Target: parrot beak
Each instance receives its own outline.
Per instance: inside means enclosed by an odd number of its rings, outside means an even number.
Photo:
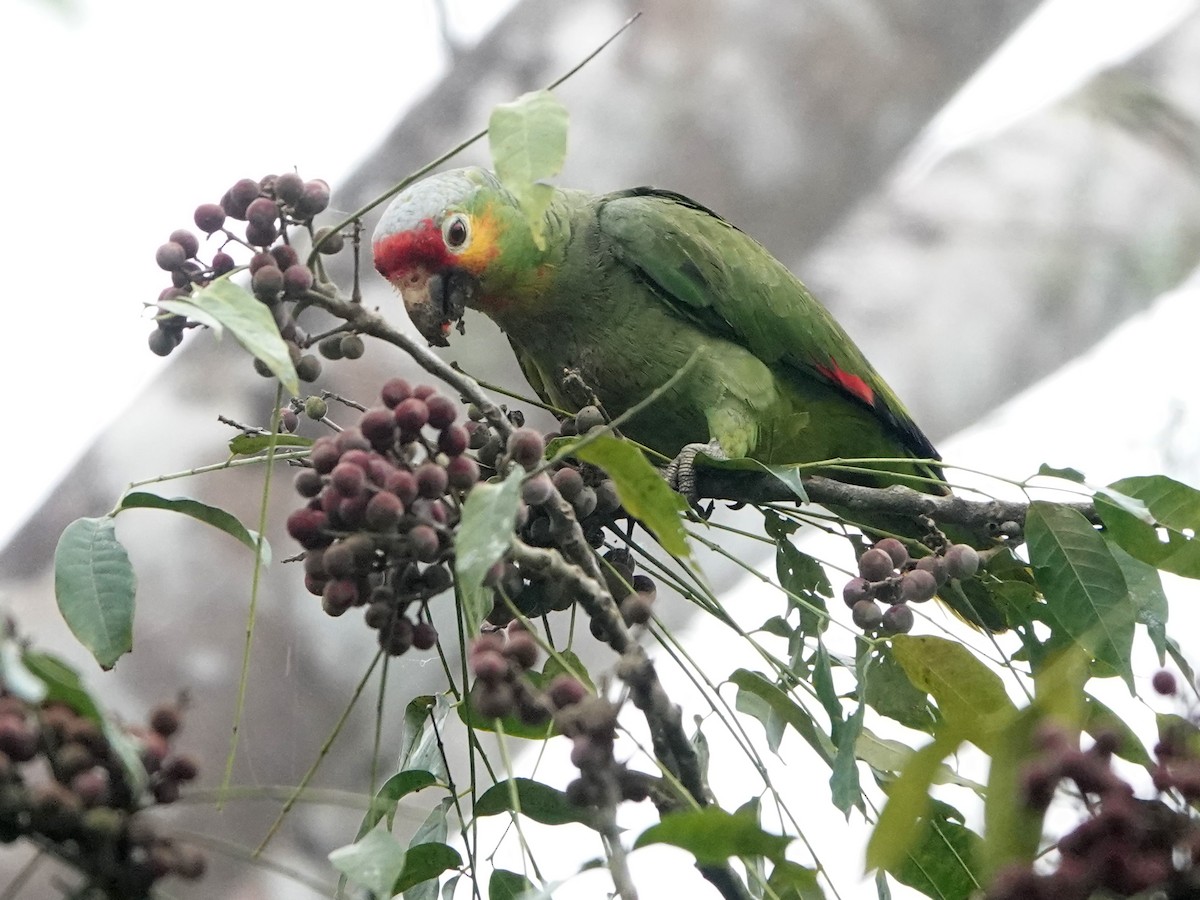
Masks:
[[[453,324],[460,321],[466,308],[474,298],[478,289],[477,279],[463,268],[451,267],[432,274],[419,267],[408,273],[399,286],[407,312],[418,332],[433,346],[449,346],[448,336]]]

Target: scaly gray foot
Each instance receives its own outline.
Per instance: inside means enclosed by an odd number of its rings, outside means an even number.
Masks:
[[[718,441],[714,439],[708,443],[692,443],[685,445],[667,467],[664,476],[671,487],[683,495],[695,507],[699,499],[696,489],[695,461],[698,454],[702,452],[715,459],[727,459],[726,455]]]

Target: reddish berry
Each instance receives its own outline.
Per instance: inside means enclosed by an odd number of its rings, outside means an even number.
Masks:
[[[169,241],[179,244],[183,249],[187,258],[190,259],[195,257],[199,250],[199,240],[193,233],[185,229],[177,229],[170,234]]]
[[[226,210],[218,204],[212,203],[206,203],[197,207],[192,218],[198,229],[206,234],[211,234],[221,228],[226,218]]]
[[[545,451],[544,441],[541,434],[529,428],[519,428],[510,435],[507,446],[507,451],[514,462],[527,470],[532,470],[541,462]]]
[[[1166,670],[1159,670],[1152,676],[1152,685],[1154,690],[1159,694],[1165,696],[1173,696],[1177,690],[1177,682],[1174,674]]]
[[[381,398],[385,406],[389,408],[394,408],[412,395],[411,386],[407,380],[397,377],[386,382],[381,389]]]
[[[455,421],[459,409],[453,401],[441,394],[434,394],[426,399],[426,403],[428,411],[428,424],[435,429],[444,429]]]
[[[966,579],[975,575],[978,570],[980,561],[977,551],[969,545],[963,544],[957,544],[950,547],[946,554],[946,566],[949,577],[959,579]]]
[[[429,413],[426,403],[422,400],[411,396],[397,404],[394,409],[394,415],[397,425],[405,432],[411,435],[416,435],[428,421]]]
[[[245,220],[248,207],[260,194],[261,189],[259,183],[252,179],[241,179],[232,186],[221,204],[224,208],[227,215],[236,219]]]
[[[884,538],[875,543],[874,548],[881,550],[888,554],[892,561],[895,568],[900,569],[909,561],[909,554],[904,544],[896,538]]]
[[[889,577],[893,572],[894,564],[891,556],[883,550],[873,548],[865,551],[859,560],[859,571],[861,576],[868,581],[877,582]]]
[[[470,456],[460,455],[449,460],[445,468],[448,478],[449,485],[457,490],[469,490],[479,480],[480,474],[478,464]]]
[[[448,456],[456,457],[462,454],[467,448],[469,440],[466,430],[462,427],[457,425],[448,425],[439,433],[437,445],[439,450]]]
[[[184,248],[178,243],[174,241],[169,241],[159,247],[156,252],[156,262],[161,269],[168,271],[173,271],[181,268],[188,257]]]

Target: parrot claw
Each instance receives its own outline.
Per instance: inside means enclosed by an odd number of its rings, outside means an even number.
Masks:
[[[708,443],[691,443],[684,446],[666,468],[664,476],[671,487],[685,497],[692,506],[698,506],[699,497],[696,488],[695,460],[698,454],[703,453],[715,459],[726,459],[727,456],[718,441],[714,439]]]

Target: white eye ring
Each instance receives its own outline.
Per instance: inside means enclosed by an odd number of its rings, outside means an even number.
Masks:
[[[456,213],[446,218],[442,227],[442,232],[444,243],[449,250],[456,252],[463,250],[470,241],[470,232],[469,221],[465,215]]]

